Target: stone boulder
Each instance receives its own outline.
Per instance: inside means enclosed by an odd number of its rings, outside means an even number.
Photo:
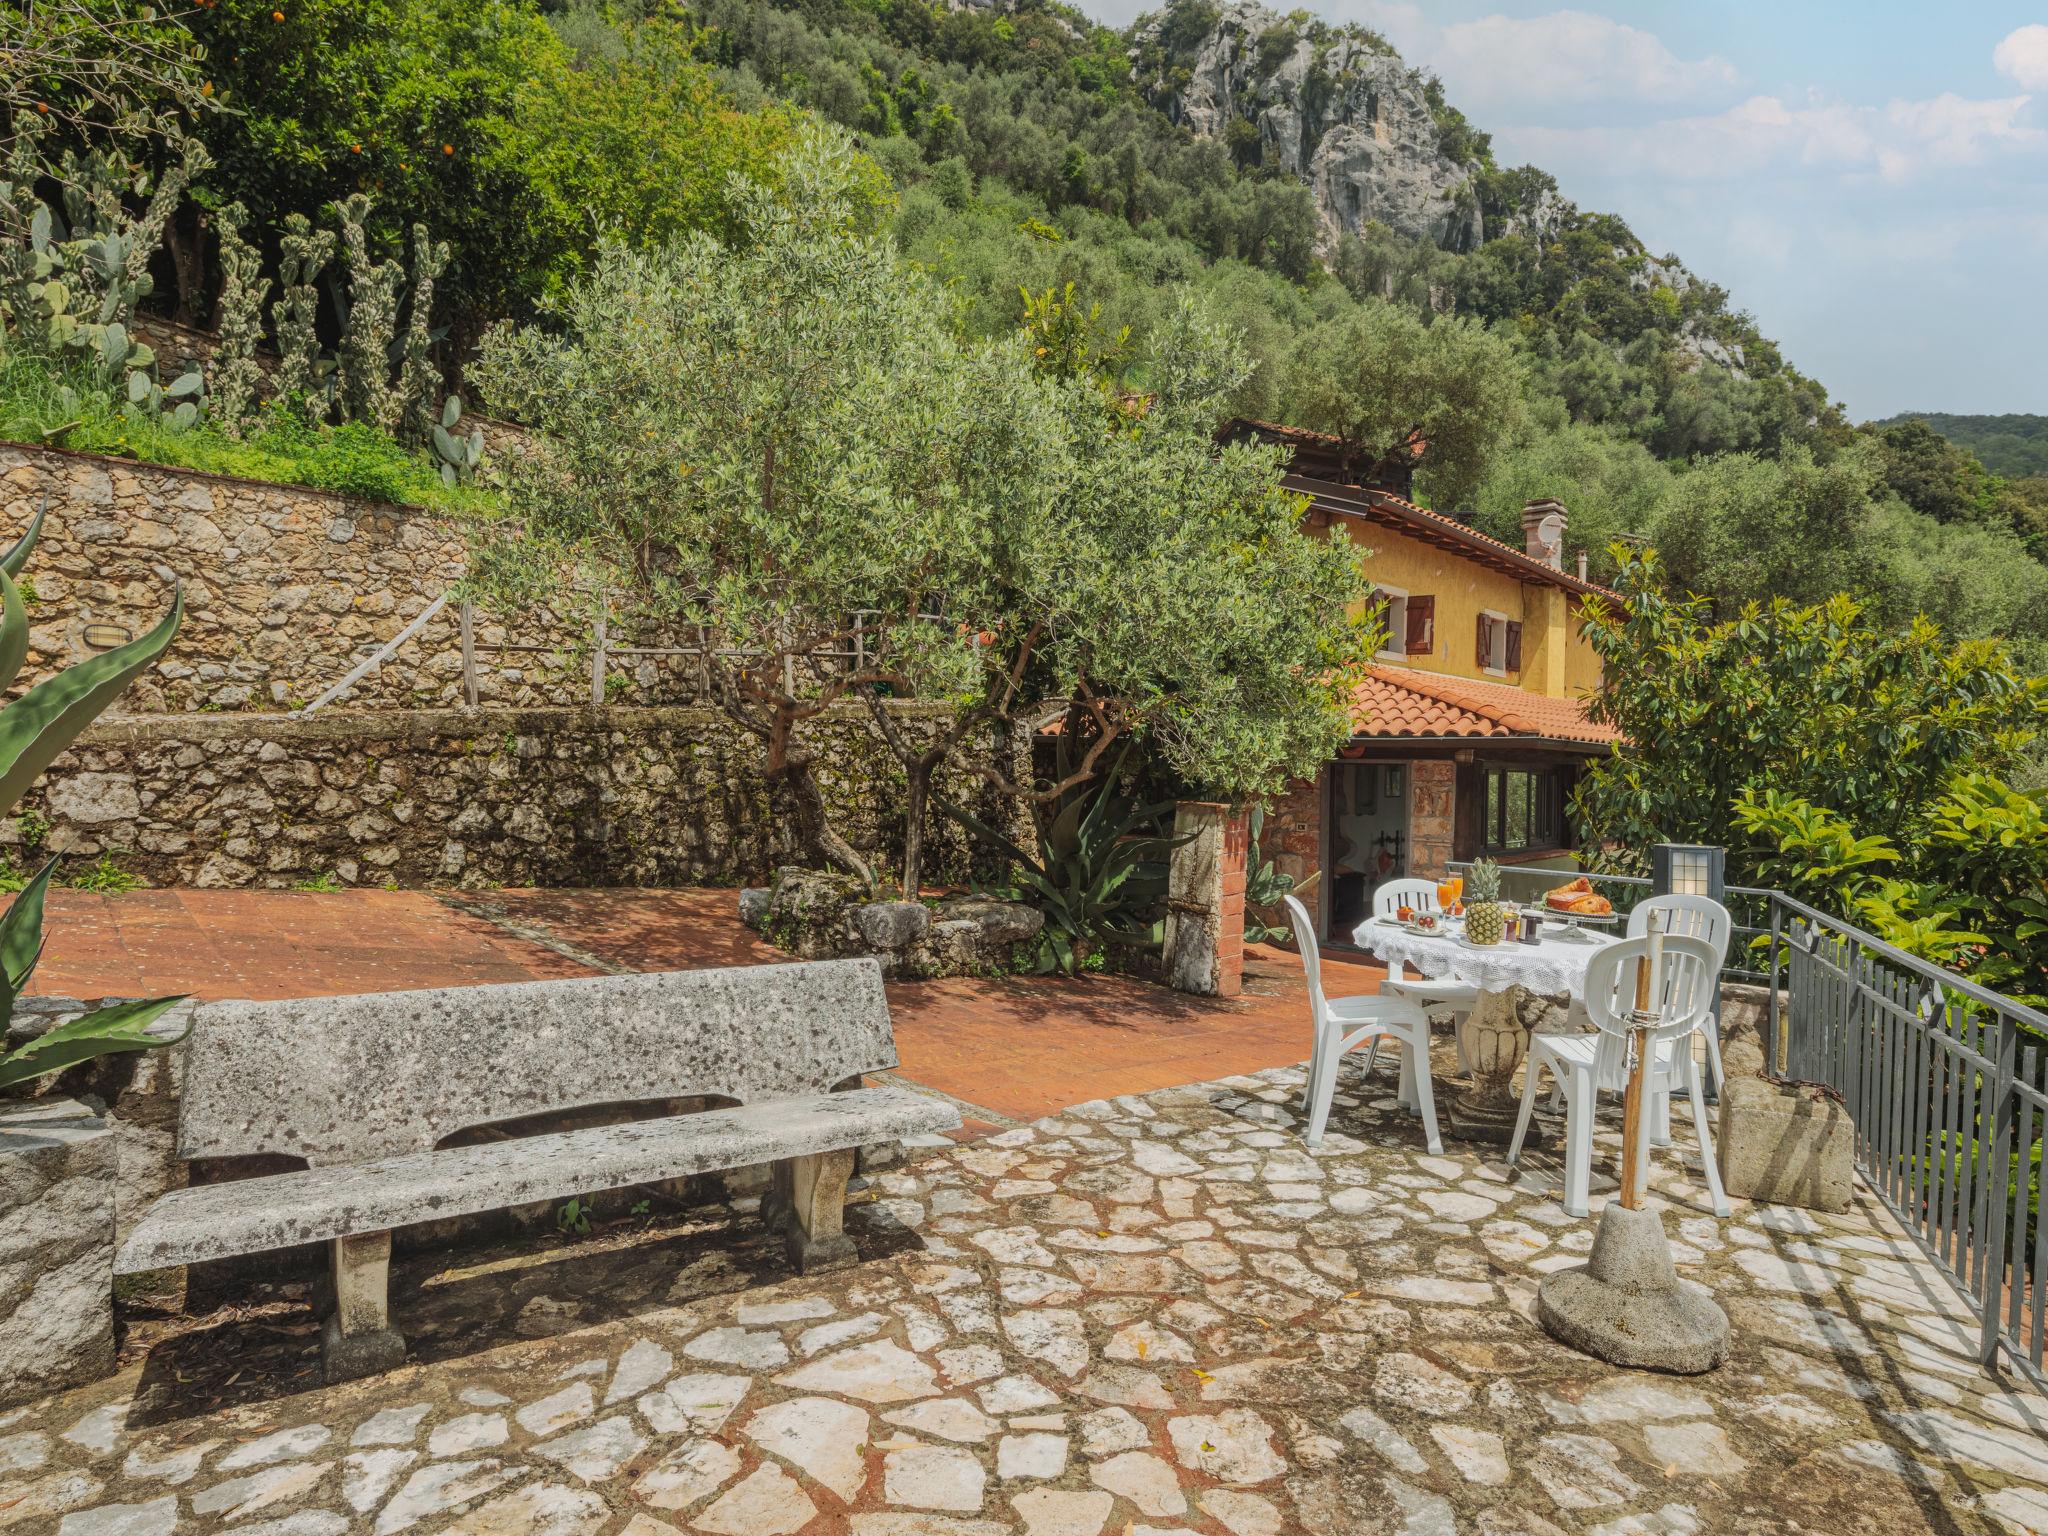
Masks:
[[[118,1149],[108,1122],[74,1100],[53,1098],[0,1105],[0,1408],[108,1374],[115,1364],[112,1294]]]
[[[1045,920],[1042,912],[1023,903],[976,897],[955,897],[940,901],[937,911],[940,922],[966,921],[974,925],[982,945],[997,946],[1028,941],[1036,937],[1043,928]]]
[[[863,942],[878,954],[906,952],[923,942],[932,927],[932,912],[919,901],[883,901],[864,904],[854,910],[854,922]]]

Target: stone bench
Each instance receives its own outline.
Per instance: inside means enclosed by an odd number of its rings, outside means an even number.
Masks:
[[[769,1162],[774,1171],[762,1213],[786,1234],[792,1261],[805,1273],[854,1262],[841,1215],[857,1147],[957,1127],[952,1106],[901,1088],[859,1086],[862,1076],[897,1065],[881,974],[874,960],[847,960],[269,1002],[221,1002],[198,1009],[186,1051],[177,1155],[186,1160],[278,1153],[305,1159],[306,1169],[183,1189],[155,1201],[120,1248],[115,1272],[133,1273],[317,1242],[330,1243],[335,1306],[322,1335],[330,1381],[392,1368],[404,1357],[404,1340],[389,1320],[388,1277],[392,1230],[400,1225]],[[733,1107],[450,1147],[440,1144],[459,1131],[598,1106],[692,1098],[731,1100]]]

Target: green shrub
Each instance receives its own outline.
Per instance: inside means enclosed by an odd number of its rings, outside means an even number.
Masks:
[[[229,437],[204,420],[181,431],[162,421],[136,420],[124,414],[112,394],[80,373],[68,372],[28,352],[0,354],[0,436],[251,479],[298,485],[381,502],[439,508],[486,508],[493,498],[474,486],[445,487],[434,463],[374,427],[354,423],[332,428],[311,424],[289,403],[272,403],[240,440]]]

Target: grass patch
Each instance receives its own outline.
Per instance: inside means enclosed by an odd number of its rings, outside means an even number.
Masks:
[[[66,372],[37,356],[17,352],[0,354],[0,437],[258,480],[297,485],[374,501],[434,508],[488,509],[495,501],[488,492],[473,486],[447,487],[424,452],[409,449],[376,428],[354,423],[331,428],[310,423],[287,405],[275,403],[237,440],[204,419],[186,430],[173,429],[166,420],[135,420],[82,370]]]

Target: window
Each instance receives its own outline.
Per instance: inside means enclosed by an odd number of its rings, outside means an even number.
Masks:
[[[1522,624],[1496,612],[1483,610],[1478,617],[1475,657],[1481,670],[1499,675],[1517,672],[1521,669]]]
[[[1385,634],[1378,654],[1384,658],[1395,658],[1405,655],[1406,615],[1408,596],[1404,590],[1375,585],[1369,592],[1368,605],[1380,611],[1385,630]]]
[[[1489,768],[1486,775],[1485,809],[1481,840],[1486,852],[1501,853],[1560,847],[1564,778],[1557,770]]]

